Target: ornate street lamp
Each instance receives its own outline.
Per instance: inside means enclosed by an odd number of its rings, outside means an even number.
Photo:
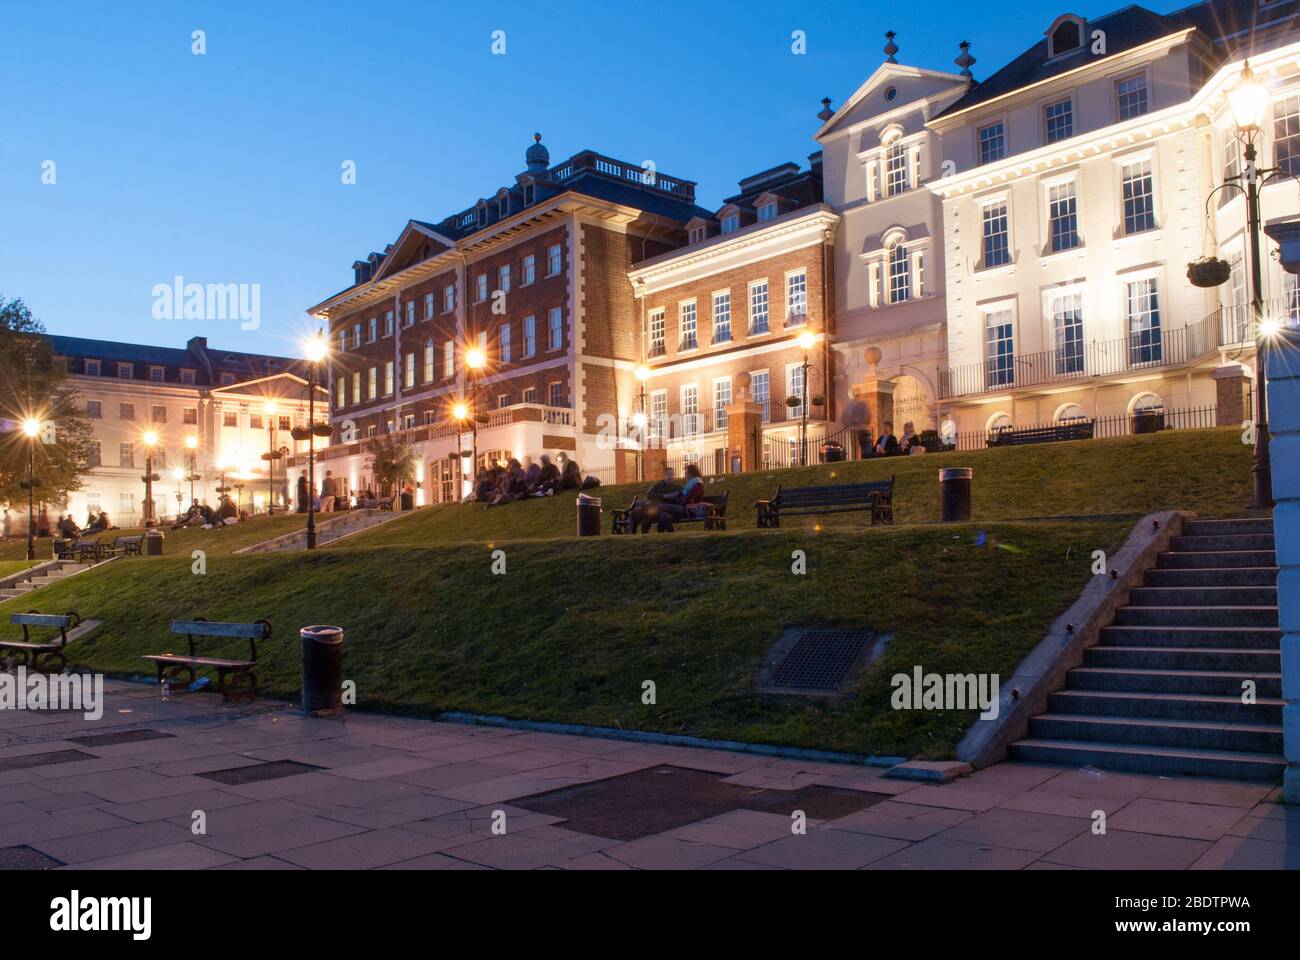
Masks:
[[[142,439],[145,446],[146,454],[145,474],[143,478],[145,485],[145,499],[143,507],[143,526],[148,529],[156,526],[157,522],[154,513],[152,490],[152,485],[155,479],[161,479],[154,474],[153,467],[153,459],[154,449],[158,442],[158,434],[152,430],[148,430],[143,434]]]
[[[638,430],[637,461],[637,472],[638,482],[644,482],[644,451],[648,438],[648,418],[646,408],[646,384],[652,372],[647,365],[641,364],[635,370],[635,376],[638,382],[638,410],[633,417],[633,422]]]
[[[307,361],[308,385],[308,423],[306,427],[292,429],[294,440],[305,440],[308,444],[308,483],[306,545],[307,549],[315,549],[317,545],[314,502],[316,493],[314,466],[314,455],[315,437],[320,436],[329,437],[329,424],[316,424],[314,414],[314,402],[319,376],[319,366],[329,355],[329,345],[323,334],[319,332],[305,341],[304,353]]]
[[[807,437],[809,402],[809,353],[820,338],[818,334],[805,330],[798,335],[797,343],[803,353],[802,364],[802,388],[800,437],[801,465],[806,466],[808,462]]]
[[[1259,201],[1260,186],[1281,169],[1277,167],[1258,168],[1256,144],[1264,123],[1269,100],[1268,91],[1252,71],[1247,60],[1237,83],[1227,91],[1228,105],[1233,117],[1236,135],[1244,149],[1244,167],[1239,177],[1246,185],[1234,184],[1246,194],[1247,232],[1250,245],[1251,277],[1251,311],[1256,339],[1256,439],[1253,470],[1253,505],[1257,508],[1272,507],[1271,479],[1266,382],[1267,353],[1270,339],[1276,332],[1276,325],[1266,322],[1263,315],[1262,282],[1261,227]]]
[[[29,498],[27,548],[26,559],[32,561],[36,560],[34,538],[35,529],[34,506],[34,488],[38,485],[34,478],[34,451],[37,437],[40,432],[41,424],[38,419],[29,417],[24,420],[22,426],[24,435],[28,438],[28,463],[26,480],[20,485],[28,490]]]
[[[196,473],[196,458],[198,442],[197,436],[191,434],[185,438],[184,444],[188,452],[189,462],[189,471],[188,478],[190,486],[190,497],[192,503],[195,498],[195,494],[194,483],[202,477]]]
[[[267,400],[264,404],[264,411],[267,419],[268,433],[268,451],[261,456],[268,463],[268,516],[274,515],[274,503],[275,461],[282,456],[276,444],[276,417],[278,408],[276,403],[272,400]]]
[[[481,372],[486,365],[486,355],[479,347],[471,347],[466,351],[465,362],[468,373],[469,387],[469,402],[468,407],[463,403],[455,405],[462,411],[455,416],[462,423],[467,415],[470,419],[472,443],[471,447],[470,482],[471,491],[475,488],[477,476],[478,383]]]

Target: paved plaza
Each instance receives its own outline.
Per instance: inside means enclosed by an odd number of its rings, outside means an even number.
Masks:
[[[161,700],[155,687],[109,681],[102,719],[88,722],[78,713],[0,712],[0,867],[16,868],[739,869],[824,868],[1175,869],[1300,867],[1300,811],[1277,804],[1278,789],[1266,785],[1117,774],[1024,763],[1003,763],[941,786],[885,778],[882,769],[350,712],[345,718],[316,719],[281,701],[229,706],[211,693]],[[1105,834],[1092,832],[1097,810],[1105,813]],[[794,832],[795,810],[803,812],[807,832]]]

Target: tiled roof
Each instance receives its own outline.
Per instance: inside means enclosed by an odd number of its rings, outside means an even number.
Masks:
[[[222,374],[232,374],[236,383],[284,372],[298,373],[302,364],[298,359],[208,347],[205,338],[194,338],[186,348],[173,348],[77,337],[49,335],[55,354],[68,358],[74,373],[85,375],[85,360],[101,361],[100,376],[110,379],[118,379],[117,362],[134,364],[133,379],[150,381],[149,367],[164,367],[164,383],[180,384],[180,370],[186,369],[195,371],[195,385],[202,387],[221,386]]]

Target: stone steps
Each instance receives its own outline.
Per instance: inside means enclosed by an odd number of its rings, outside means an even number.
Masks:
[[[1130,589],[1128,602],[1099,633],[1098,644],[1084,650],[1082,665],[1067,672],[1065,687],[1049,695],[1047,711],[1030,719],[1028,735],[1008,749],[1012,758],[1153,774],[1214,776],[1278,782],[1283,772],[1280,632],[1278,616],[1274,543],[1270,519],[1191,520],[1144,575],[1143,585]],[[1242,701],[1253,682],[1254,702]]]

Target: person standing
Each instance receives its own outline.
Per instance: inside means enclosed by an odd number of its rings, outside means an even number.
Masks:
[[[305,470],[301,472],[297,482],[297,491],[296,504],[297,512],[302,513],[306,513],[308,509],[308,501],[310,493],[306,472]]]
[[[332,471],[327,470],[324,478],[321,483],[320,495],[322,512],[332,512],[337,494],[337,487],[332,475]]]

